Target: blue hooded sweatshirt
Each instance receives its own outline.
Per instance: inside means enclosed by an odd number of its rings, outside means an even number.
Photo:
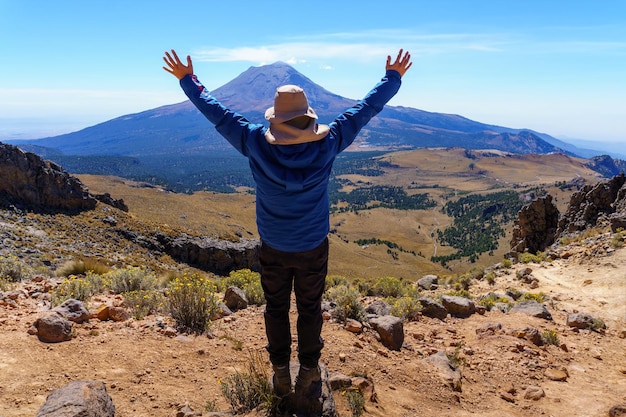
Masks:
[[[249,122],[245,117],[226,108],[202,85],[194,75],[188,75],[180,80],[181,87],[190,100],[226,140],[248,159],[252,174],[256,184],[256,212],[258,232],[264,244],[283,252],[300,252],[314,249],[324,241],[329,231],[329,213],[328,182],[335,157],[352,143],[361,129],[370,121],[399,90],[401,82],[401,75],[396,70],[387,70],[385,76],[364,98],[348,109],[329,124],[330,131],[326,137],[317,141],[299,144],[279,145],[267,143],[265,135],[268,128],[263,125]]]

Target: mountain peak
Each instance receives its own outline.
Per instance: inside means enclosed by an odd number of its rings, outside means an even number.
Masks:
[[[330,107],[322,103],[335,102],[335,106],[330,106],[333,110],[332,117],[345,108],[353,105],[354,101],[345,99],[326,90],[299,72],[290,65],[282,61],[278,61],[271,64],[256,67],[252,66],[231,81],[213,91],[215,97],[234,110],[247,114],[265,111],[268,107],[272,106],[276,88],[282,85],[291,84],[297,85],[303,88],[312,107],[317,110],[316,106],[325,108]]]

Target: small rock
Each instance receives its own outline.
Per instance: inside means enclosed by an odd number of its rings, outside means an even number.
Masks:
[[[500,398],[508,402],[513,403],[515,402],[515,399],[513,395],[507,392],[500,392]]]
[[[626,416],[626,404],[620,404],[612,407],[609,411],[609,417],[622,417]]]
[[[348,331],[356,334],[360,334],[363,330],[363,325],[359,321],[352,319],[348,318],[346,321],[344,328]]]
[[[340,373],[329,373],[329,381],[331,388],[333,391],[347,388],[351,386],[353,382],[351,377],[345,375]]]
[[[566,381],[569,375],[568,374],[565,370],[555,369],[551,368],[547,368],[544,374],[548,379],[549,379],[553,381]]]
[[[224,302],[229,309],[234,311],[247,308],[248,304],[248,300],[243,290],[235,286],[231,286],[226,289],[224,297]]]
[[[532,400],[537,401],[544,397],[545,397],[545,393],[543,389],[541,387],[535,386],[528,386],[525,391],[524,396],[525,399],[529,399]]]

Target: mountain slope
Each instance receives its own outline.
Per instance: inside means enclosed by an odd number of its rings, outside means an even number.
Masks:
[[[215,131],[209,122],[203,118],[190,102],[187,101],[117,118],[73,133],[30,141],[10,141],[28,150],[33,146],[53,148],[67,155],[109,155],[143,157],[158,155],[200,155],[226,149],[230,146]],[[462,147],[470,149],[494,148],[500,150],[518,153],[539,153],[562,152],[561,148],[554,146],[532,131],[512,129],[484,124],[456,115],[428,112],[412,108],[388,106],[362,131],[352,148],[379,146],[388,149],[427,147]],[[227,106],[238,111],[254,122],[264,122],[263,113],[272,103],[276,86],[283,84],[296,84],[302,86],[307,93],[311,104],[319,114],[321,123],[328,123],[347,108],[355,104],[355,100],[344,98],[321,87],[285,63],[279,62],[269,65],[250,68],[225,85],[214,90],[213,94]]]

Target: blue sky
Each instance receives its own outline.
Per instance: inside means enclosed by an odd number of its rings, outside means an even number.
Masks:
[[[120,116],[186,100],[174,77],[162,70],[162,53],[172,48],[194,59],[195,72],[206,86],[214,90],[250,67],[282,60],[289,63],[304,75],[331,92],[359,100],[383,75],[386,56],[403,47],[412,53],[414,65],[404,77],[402,89],[390,104],[408,106],[428,111],[458,114],[481,122],[515,128],[528,128],[562,138],[573,138],[626,144],[626,0],[587,1],[529,0],[516,2],[483,0],[335,1],[292,2],[286,1],[200,1],[0,0],[0,139],[35,138],[74,131]]]

